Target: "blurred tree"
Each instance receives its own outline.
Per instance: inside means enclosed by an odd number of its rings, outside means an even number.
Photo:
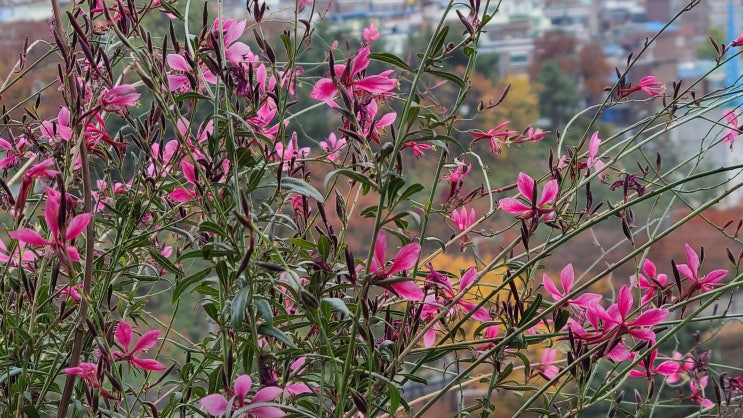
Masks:
[[[484,112],[483,120],[488,121],[489,129],[503,121],[511,120],[510,128],[515,130],[522,131],[534,124],[540,115],[539,110],[538,97],[527,76],[518,76],[510,75],[500,79],[496,82],[494,90],[495,93],[483,98],[486,104],[489,97],[494,96],[497,98],[506,88],[510,84],[510,89],[504,101],[498,106],[489,111]]]
[[[612,70],[611,66],[607,63],[602,44],[593,42],[581,45],[577,39],[571,35],[559,32],[548,32],[534,41],[534,55],[528,71],[531,80],[536,80],[543,65],[549,61],[556,61],[564,74],[571,78],[576,86],[575,90],[579,97],[595,101],[600,99]]]
[[[696,49],[696,55],[698,59],[709,60],[715,60],[717,57],[717,52],[708,38],[712,38],[719,44],[724,44],[726,39],[726,33],[723,29],[713,26],[707,30],[706,38],[707,38],[706,42],[699,44]]]
[[[529,78],[535,81],[544,63],[552,60],[557,61],[562,71],[568,74],[576,74],[578,66],[577,64],[578,40],[574,36],[560,32],[546,32],[541,36],[534,40],[534,52],[532,58],[531,64],[528,69]]]
[[[559,62],[555,60],[550,60],[542,64],[537,75],[538,86],[539,110],[540,114],[550,119],[550,128],[557,128],[561,127],[569,115],[574,113],[579,105],[576,90],[575,82],[562,70]]]
[[[608,85],[608,75],[612,73],[612,68],[608,63],[601,44],[597,42],[593,42],[584,45],[580,50],[578,57],[578,67],[580,74],[585,95],[590,101],[595,102],[600,100],[604,92],[604,88]]]

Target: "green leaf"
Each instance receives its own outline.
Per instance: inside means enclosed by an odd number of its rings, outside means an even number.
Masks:
[[[417,183],[411,185],[404,190],[400,195],[399,199],[404,200],[421,191],[425,189],[426,188],[422,185]]]
[[[432,51],[431,55],[435,57],[443,47],[445,41],[449,31],[449,26],[444,26],[440,32],[436,34],[435,38],[432,43],[433,46],[431,50]]]
[[[570,315],[568,311],[566,310],[562,310],[558,315],[555,321],[554,326],[554,332],[559,332],[567,323]]]
[[[321,203],[324,203],[324,197],[319,191],[304,180],[290,177],[285,177],[287,178],[282,178],[281,183],[282,188],[288,191],[296,193],[313,199]]]
[[[243,330],[245,328],[243,322],[245,315],[245,310],[247,303],[247,299],[249,295],[251,288],[247,286],[239,290],[235,296],[232,301],[231,308],[231,323],[233,328],[239,331]]]
[[[338,175],[342,175],[347,177],[353,180],[363,184],[368,187],[378,192],[378,187],[374,182],[364,175],[355,171],[348,169],[339,169],[331,172],[326,175],[324,182],[324,187],[327,189],[330,182],[334,176]]]
[[[198,93],[192,92],[188,92],[177,96],[172,100],[174,100],[176,104],[187,100],[212,100],[209,97]]]
[[[414,69],[397,56],[389,53],[379,52],[369,53],[369,59],[387,63],[388,64],[395,66],[405,71],[414,72]]]
[[[204,221],[199,224],[198,228],[200,232],[211,232],[221,237],[227,237],[227,235],[223,228],[215,222],[208,221]]]
[[[538,310],[540,307],[542,299],[541,295],[537,294],[533,302],[524,313],[518,325],[520,327],[528,322],[536,315]]]
[[[256,329],[260,335],[272,337],[290,347],[291,348],[297,348],[284,332],[279,329],[266,324],[262,324]]]
[[[392,385],[388,385],[389,389],[390,403],[390,411],[392,415],[395,415],[398,408],[400,404],[401,398],[400,392],[398,388]]]
[[[175,287],[173,292],[172,301],[174,302],[178,300],[182,295],[190,286],[195,284],[199,282],[208,276],[212,269],[211,267],[207,267],[207,268],[186,277],[178,282]]]
[[[427,70],[426,72],[437,76],[453,82],[461,88],[465,88],[466,84],[461,78],[454,74],[446,72],[433,70]]]
[[[148,250],[149,253],[161,267],[174,274],[179,276],[183,276],[185,274],[171,262],[157,251],[153,249]]]
[[[351,312],[341,298],[333,298],[327,297],[322,299],[321,303],[325,303],[331,306],[335,310],[343,314],[344,316],[349,317],[351,316]]]
[[[318,238],[317,246],[319,254],[322,260],[327,260],[330,254],[330,240],[326,236],[322,235]]]
[[[285,34],[281,34],[280,37],[286,50],[288,55],[290,56],[292,55],[291,40],[289,36]]]
[[[268,301],[264,299],[254,299],[253,304],[260,315],[264,320],[266,325],[272,326],[273,322],[273,313],[270,305]]]

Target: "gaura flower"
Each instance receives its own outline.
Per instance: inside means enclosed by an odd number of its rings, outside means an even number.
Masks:
[[[637,91],[642,91],[646,93],[651,97],[662,96],[665,88],[664,83],[655,81],[654,76],[647,76],[642,78],[640,82],[637,85],[628,87],[629,88],[619,89],[617,92],[620,99],[628,96],[633,93]]]
[[[571,262],[562,269],[560,277],[561,285],[563,290],[561,291],[557,289],[552,280],[547,274],[543,274],[543,278],[542,282],[545,288],[555,302],[562,300],[567,294],[569,294],[575,282],[574,270]],[[566,303],[571,306],[586,310],[592,303],[597,303],[601,300],[602,296],[598,294],[590,293],[584,293],[574,299],[569,299]]]
[[[360,95],[365,93],[374,95],[385,94],[397,87],[397,79],[390,77],[394,70],[388,70],[376,75],[368,75],[362,74],[367,68],[369,64],[370,47],[368,45],[363,47],[351,61],[348,65],[339,64],[334,67],[334,72],[336,75],[336,79],[328,78],[323,78],[317,81],[312,90],[310,96],[315,99],[326,102],[331,107],[337,107],[334,99],[340,87],[347,88],[349,96]]]
[[[474,139],[470,144],[474,144],[483,139],[487,139],[491,150],[494,155],[500,155],[502,151],[502,146],[508,144],[508,137],[515,135],[518,131],[509,130],[502,131],[511,121],[505,121],[491,129],[487,132],[475,131],[470,132]]]
[[[390,278],[395,274],[414,267],[421,250],[420,244],[416,243],[411,243],[406,245],[400,249],[393,259],[392,264],[389,268],[385,268],[385,261],[387,242],[385,234],[380,230],[377,235],[370,271],[378,282],[384,281]],[[417,286],[414,280],[403,280],[387,284],[385,283],[377,284],[389,289],[408,301],[422,301],[425,295],[423,291]]]
[[[543,187],[541,198],[537,201],[537,195],[536,182],[529,176],[523,172],[518,175],[517,185],[522,197],[530,204],[526,204],[515,198],[505,198],[499,200],[499,205],[504,211],[515,215],[520,219],[529,219],[537,217],[546,220],[551,220],[554,216],[554,209],[549,207],[555,200],[557,196],[559,187],[556,179],[552,179]]]
[[[45,239],[38,233],[32,229],[28,228],[23,228],[8,232],[10,236],[17,240],[33,246],[49,246],[64,262],[71,261],[76,262],[80,261],[80,256],[77,250],[74,246],[68,246],[67,242],[73,240],[84,231],[92,218],[92,213],[84,213],[76,216],[68,223],[64,222],[60,225],[60,194],[52,189],[46,188],[47,198],[44,213],[44,217],[51,236],[49,240]]]
[[[129,348],[131,344],[133,332],[131,326],[127,323],[121,320],[116,329],[114,335],[115,339],[126,352],[117,351],[113,351],[112,355],[116,361],[126,360],[133,366],[148,371],[155,371],[164,370],[167,368],[154,359],[143,359],[138,357],[138,353],[143,352],[155,346],[157,342],[160,332],[158,329],[144,333],[131,350]]]
[[[548,348],[543,351],[541,364],[535,366],[534,368],[540,372],[543,376],[549,380],[554,379],[559,373],[559,368],[552,364],[557,353],[557,348]]]
[[[369,27],[363,29],[363,37],[366,42],[370,44],[371,43],[379,39],[380,35],[379,31],[375,27],[374,23],[371,23]]]
[[[689,244],[685,244],[687,264],[681,264],[677,265],[678,271],[690,281],[693,283],[689,290],[689,294],[697,290],[704,292],[709,291],[720,285],[719,281],[727,275],[728,271],[723,269],[714,270],[706,275],[699,276],[699,257]]]
[[[280,408],[271,406],[251,407],[251,405],[255,404],[272,402],[284,392],[281,388],[274,386],[265,387],[257,391],[251,400],[247,400],[247,395],[252,385],[252,380],[249,375],[240,375],[235,381],[233,385],[234,389],[230,391],[232,399],[232,413],[245,408],[245,410],[239,417],[245,417],[252,416],[258,418],[282,418],[285,414]],[[218,394],[212,394],[206,396],[199,401],[203,410],[209,414],[215,416],[221,416],[226,414],[229,401],[225,396]]]
[[[346,146],[346,139],[342,137],[338,139],[334,133],[330,133],[330,134],[326,141],[321,141],[320,144],[322,150],[328,153],[328,159],[333,162],[335,162],[339,159],[341,154],[341,150]]]

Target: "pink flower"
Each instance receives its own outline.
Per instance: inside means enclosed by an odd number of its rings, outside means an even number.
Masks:
[[[730,46],[733,47],[738,47],[743,46],[743,34],[740,35],[740,36],[731,42]]]
[[[293,132],[291,140],[287,141],[286,147],[280,142],[275,143],[275,153],[272,157],[272,161],[283,161],[282,166],[282,170],[287,170],[289,167],[289,162],[293,159],[301,159],[306,158],[310,151],[310,147],[304,147],[300,148],[298,145],[298,141],[296,132]]]
[[[474,224],[476,217],[474,209],[470,209],[469,216],[468,216],[466,208],[462,207],[459,213],[456,210],[452,211],[452,219],[455,224],[460,231],[464,231]]]
[[[166,59],[171,71],[167,76],[167,81],[169,89],[174,92],[181,93],[193,90],[195,86],[200,90],[202,86],[193,74],[193,69],[186,59],[182,55],[176,54],[168,54]],[[210,83],[216,83],[216,76],[207,69],[202,66],[203,79]]]
[[[737,116],[733,111],[729,111],[724,115],[729,124],[730,128],[721,142],[729,142],[732,150],[735,137],[741,134],[741,132],[739,128],[739,124]]]
[[[78,302],[82,300],[82,297],[78,290],[77,286],[73,285],[68,287],[61,290],[59,295],[62,296],[68,296],[68,298]]]
[[[588,169],[592,168],[596,171],[601,171],[605,165],[604,162],[597,158],[598,153],[601,142],[601,140],[598,136],[599,132],[595,131],[592,136],[589,142],[589,155],[585,165]],[[602,182],[606,176],[606,173],[599,174],[599,178]]]
[[[272,402],[284,392],[281,388],[274,386],[265,387],[257,391],[251,400],[247,401],[246,397],[252,385],[252,380],[249,375],[240,375],[234,382],[234,390],[230,390],[232,399],[232,413],[244,408],[246,409],[239,417],[244,417],[253,416],[257,418],[279,418],[284,416],[285,414],[280,408],[271,406],[251,407],[254,404]],[[215,416],[222,416],[227,412],[227,408],[230,402],[225,396],[218,394],[212,394],[206,396],[200,400],[200,404],[203,410],[209,414]]]
[[[721,285],[719,281],[727,275],[728,271],[723,269],[718,269],[700,277],[698,272],[699,266],[699,259],[697,254],[687,243],[685,246],[687,264],[683,264],[677,265],[678,271],[693,283],[691,287],[688,291],[688,294],[691,294],[697,290],[704,292],[714,289],[714,287]]]
[[[100,97],[100,102],[102,110],[109,112],[124,113],[128,112],[128,107],[135,106],[141,94],[137,93],[133,85],[127,84],[123,84],[110,89],[104,89]]]
[[[657,374],[665,376],[672,376],[678,369],[678,363],[672,360],[668,360],[663,362],[655,368],[655,363],[658,352],[655,348],[648,357],[638,364],[640,369],[631,370],[629,374],[632,377],[647,377],[648,379]]]
[[[46,240],[38,233],[32,229],[28,228],[22,228],[14,231],[10,231],[9,234],[12,238],[30,245],[39,246],[50,246],[64,262],[71,261],[77,262],[81,260],[77,249],[73,246],[67,246],[65,242],[73,240],[84,231],[92,218],[92,213],[86,213],[75,216],[68,224],[60,224],[60,202],[61,196],[54,190],[47,188],[47,200],[45,206],[44,215],[47,227],[51,236],[51,240]]]
[[[678,352],[674,351],[672,356],[673,360],[677,363],[677,367],[673,374],[667,375],[666,381],[670,384],[676,383],[681,380],[682,376],[694,367],[694,357],[689,354],[685,355],[685,356]]]
[[[363,74],[368,66],[370,61],[369,57],[370,51],[369,45],[363,47],[351,61],[349,65],[335,65],[334,72],[336,76],[335,80],[331,78],[323,78],[317,81],[312,90],[310,97],[325,102],[331,107],[338,107],[334,100],[340,86],[348,89],[348,95],[352,97],[363,93],[375,95],[386,94],[397,87],[397,79],[389,78],[392,74],[393,70],[385,71],[377,75],[367,76]]]
[[[11,254],[8,249],[4,242],[0,239],[0,262],[5,263],[9,263],[11,267],[17,267],[20,265],[19,260],[19,254],[22,246],[16,246]],[[23,255],[20,257],[20,261],[23,263],[33,262],[36,258],[35,254],[31,251],[23,251]]]
[[[533,127],[529,126],[527,130],[526,135],[519,140],[519,142],[537,142],[543,140],[544,137],[552,131],[543,131],[539,128],[535,130]]]
[[[696,402],[703,408],[710,408],[714,406],[714,403],[709,399],[704,396],[704,390],[706,387],[708,380],[708,376],[703,376],[703,377],[696,379],[692,379],[690,382],[690,388],[692,392],[690,396],[690,399]]]
[[[34,153],[25,151],[26,140],[25,137],[16,138],[12,136],[10,142],[0,137],[0,148],[4,149],[6,153],[6,157],[0,159],[0,169],[10,169],[14,168],[20,164],[22,158],[29,158],[34,156]]]
[[[536,184],[534,180],[529,176],[523,172],[518,175],[517,185],[520,192],[523,197],[529,204],[525,204],[514,198],[505,198],[499,200],[499,205],[504,211],[515,215],[520,219],[529,219],[544,216],[544,220],[551,220],[554,216],[554,209],[546,207],[556,200],[559,186],[556,179],[551,180],[543,187],[541,199],[537,201]]]
[[[476,131],[474,130],[470,132],[474,138],[471,144],[474,144],[483,139],[488,139],[491,150],[494,155],[500,155],[502,151],[502,145],[507,145],[509,142],[507,138],[518,133],[515,131],[509,130],[500,132],[498,131],[505,128],[511,121],[505,121],[493,128],[487,132]]]
[[[571,290],[575,281],[573,265],[569,263],[562,269],[560,278],[563,291],[558,290],[551,279],[547,274],[543,274],[543,278],[542,283],[555,302],[562,300]],[[592,304],[597,303],[601,300],[602,296],[598,294],[590,293],[585,293],[574,299],[569,299],[566,303],[577,308],[586,309]]]
[[[655,81],[654,76],[645,76],[636,86],[629,86],[628,88],[620,89],[617,92],[620,99],[628,96],[633,93],[637,91],[642,91],[646,93],[652,97],[658,96],[662,96],[664,91],[665,87],[664,83]]]
[[[655,265],[650,260],[646,259],[643,264],[642,272],[645,274],[639,274],[636,278],[634,275],[630,277],[630,282],[633,287],[638,287],[643,291],[643,295],[641,302],[643,305],[652,300],[658,290],[662,291],[665,289],[667,281],[667,274],[658,274]]]
[[[187,189],[187,188],[180,187],[173,190],[169,195],[170,198],[176,202],[183,203],[190,201],[197,196],[197,192],[192,188]],[[194,165],[184,160],[179,163],[184,176],[184,177],[188,183],[196,187],[197,186],[196,179],[196,173]]]
[[[559,373],[559,368],[552,364],[557,353],[557,348],[548,348],[543,351],[541,364],[535,366],[534,368],[540,372],[543,376],[549,380],[554,379]]]
[[[595,318],[603,320],[606,328],[603,334],[608,335],[616,334],[618,335],[629,334],[636,338],[647,341],[655,341],[655,334],[649,327],[657,324],[663,320],[668,315],[669,311],[665,309],[656,308],[648,309],[643,312],[634,320],[630,320],[628,316],[633,306],[634,302],[630,289],[627,285],[623,285],[619,292],[616,303],[612,305],[605,311],[599,304],[592,304],[587,311],[587,316],[590,322],[595,323]]]
[[[223,32],[222,37],[224,42],[225,56],[233,65],[237,66],[244,62],[253,60],[253,55],[248,45],[242,42],[237,42],[244,32],[247,22],[246,20],[237,21],[236,19],[227,19],[222,22],[222,18],[216,18],[212,27],[212,32],[215,33],[215,38],[219,40],[219,31]]]
[[[364,108],[363,105],[359,115],[359,121],[363,122],[364,134],[367,138],[379,144],[380,144],[380,137],[383,133],[383,128],[392,125],[395,120],[397,115],[396,112],[390,112],[383,115],[377,121],[376,116],[378,112],[378,106],[375,100],[369,100],[369,102]]]
[[[466,314],[471,313],[471,317],[476,320],[482,322],[490,322],[492,318],[488,310],[483,307],[477,307],[477,304],[465,300],[464,296],[472,287],[477,281],[477,272],[475,267],[471,267],[462,276],[458,287],[459,291],[455,294],[448,276],[447,276],[432,269],[426,279],[427,284],[434,286],[435,293],[426,296],[422,310],[421,315],[427,322],[431,322],[438,312],[453,300],[458,297],[457,302],[453,305],[447,315],[453,314],[456,310],[460,310]],[[427,347],[432,346],[435,341],[436,333],[439,328],[439,324],[435,323],[424,335],[423,343]],[[488,334],[488,338],[496,338],[498,331],[497,326],[492,326],[487,329]],[[442,296],[437,299],[436,294],[440,294]]]
[[[472,312],[472,318],[481,322],[487,322],[492,320],[489,311],[483,307],[477,307],[477,304],[469,302],[462,297],[457,301],[457,305],[462,308],[465,312],[469,313]],[[478,273],[474,267],[470,267],[462,276],[458,286],[459,290],[456,296],[462,295],[469,291],[477,282],[478,278]],[[451,298],[456,297],[450,293]]]
[[[390,267],[385,269],[385,261],[387,242],[385,234],[380,230],[377,235],[370,271],[374,274],[375,280],[379,282],[385,281],[395,274],[414,267],[421,250],[420,244],[416,243],[410,243],[401,248],[395,256]],[[396,281],[388,283],[376,283],[383,287],[388,288],[403,298],[409,301],[422,301],[425,295],[423,291],[417,286],[414,280],[408,279],[401,281]]]
[[[363,29],[363,37],[366,42],[370,44],[374,41],[378,40],[380,36],[380,34],[377,30],[374,24],[375,23],[371,23],[369,27]]]
[[[133,332],[131,327],[127,322],[120,321],[115,331],[114,336],[119,345],[127,352],[114,351],[112,354],[116,361],[126,360],[133,366],[148,371],[155,371],[164,370],[167,368],[154,359],[143,359],[138,357],[137,353],[146,351],[156,345],[160,332],[158,329],[144,333],[131,350],[129,348],[131,344]]]
[[[78,366],[63,369],[62,372],[69,375],[76,375],[82,378],[88,384],[95,388],[100,388],[100,383],[98,379],[97,373],[98,369],[96,363],[88,363],[84,362],[77,365]]]
[[[58,116],[56,122],[46,120],[42,122],[40,130],[42,136],[52,139],[60,139],[65,141],[69,141],[72,133],[72,129],[70,126],[70,113],[68,108],[63,106],[58,113]]]
[[[346,146],[346,139],[342,137],[343,138],[338,139],[334,133],[330,133],[330,134],[326,141],[321,141],[320,144],[322,150],[328,153],[328,159],[333,162],[337,162],[339,158],[341,153],[341,149]]]
[[[443,180],[447,180],[454,184],[462,182],[466,178],[469,173],[471,169],[471,164],[466,165],[458,163],[456,167],[452,172],[450,169],[450,174],[442,177]]]
[[[409,141],[404,144],[404,148],[412,148],[414,154],[416,158],[424,156],[426,150],[432,150],[435,148],[431,145],[418,143],[414,141]]]

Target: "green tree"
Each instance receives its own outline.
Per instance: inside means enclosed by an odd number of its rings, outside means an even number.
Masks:
[[[712,26],[707,31],[707,41],[698,45],[696,49],[696,55],[698,59],[715,60],[718,54],[711,42],[708,38],[712,38],[719,44],[724,44],[726,39],[726,33],[722,28]]]
[[[539,114],[550,119],[550,128],[560,128],[565,121],[568,115],[574,113],[579,104],[575,84],[569,76],[562,70],[559,62],[555,60],[549,60],[542,64],[537,75],[539,106]]]

